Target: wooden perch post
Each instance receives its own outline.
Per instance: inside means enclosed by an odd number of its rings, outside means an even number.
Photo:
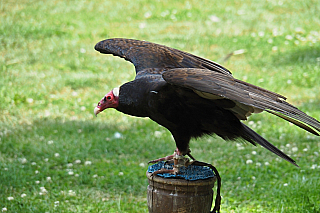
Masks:
[[[191,212],[198,213],[209,213],[212,205],[213,195],[213,191],[212,189],[216,180],[216,176],[207,179],[191,181],[189,180],[173,178],[166,178],[160,177],[156,175],[151,175],[152,173],[147,172],[148,181],[149,181],[147,197],[149,213],[187,213]]]

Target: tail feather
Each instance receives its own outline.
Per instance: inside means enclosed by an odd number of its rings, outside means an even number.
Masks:
[[[287,161],[296,166],[299,167],[293,159],[288,156],[272,144],[255,132],[247,126],[246,125],[242,123],[242,124],[244,131],[244,136],[242,136],[243,138],[251,143],[253,143],[255,142],[259,144],[270,151]]]

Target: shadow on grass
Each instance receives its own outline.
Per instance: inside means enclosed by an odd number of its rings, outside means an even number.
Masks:
[[[303,63],[307,64],[320,65],[320,61],[318,59],[320,56],[320,46],[308,46],[306,47],[298,47],[292,50],[293,51],[288,51],[283,53],[279,53],[279,55],[274,55],[273,60],[274,64],[285,65],[294,65],[298,64]]]
[[[150,120],[141,120],[137,119],[124,123],[108,123],[108,121],[78,120],[70,121],[64,121],[60,119],[45,119],[36,120],[30,125],[23,125],[9,131],[3,139],[3,144],[2,148],[7,154],[19,151],[22,155],[34,153],[43,155],[46,153],[52,154],[53,148],[57,151],[61,150],[63,152],[72,153],[73,155],[92,156],[105,156],[106,154],[114,156],[123,154],[128,155],[141,155],[142,159],[152,157],[148,150],[153,147],[160,148],[162,146],[165,151],[166,148],[170,149],[162,139],[157,140],[153,132],[159,130],[159,126]],[[165,134],[166,141],[169,140],[169,146],[174,144],[173,140],[170,138],[170,134]],[[154,142],[160,143],[159,147]],[[165,130],[160,127],[160,130]]]
[[[145,193],[147,182],[145,175],[148,165],[147,163],[158,150],[169,148],[165,143],[153,138],[152,130],[159,127],[147,121],[127,124],[123,127],[115,124],[102,123],[94,121],[68,121],[64,122],[58,119],[40,119],[33,122],[32,126],[28,125],[22,126],[18,129],[12,130],[2,139],[0,165],[0,170],[3,171],[6,167],[8,172],[1,174],[0,181],[5,184],[0,188],[1,191],[6,191],[10,188],[27,188],[32,191],[37,180],[43,185],[54,187],[58,190],[66,190],[72,188],[75,190],[94,189],[106,193],[114,194],[125,193],[140,195]],[[49,184],[46,177],[50,177],[55,183]],[[173,145],[172,140],[169,145]]]

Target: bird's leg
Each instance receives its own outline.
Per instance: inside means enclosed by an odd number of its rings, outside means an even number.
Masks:
[[[148,162],[149,163],[156,163],[162,161],[166,161],[173,160],[175,155],[183,156],[178,148],[176,148],[176,149],[172,155],[168,155],[168,156],[156,159]],[[187,155],[193,160],[197,160],[191,155],[191,151],[189,148],[188,151],[186,154]]]
[[[176,149],[172,155],[168,155],[168,156],[156,159],[148,162],[149,163],[156,163],[162,161],[167,161],[172,160],[176,153],[177,149]]]
[[[161,161],[164,161],[173,160],[174,163],[173,168],[172,170],[165,169],[163,168],[160,170],[154,172],[153,175],[163,173],[168,173],[175,174],[179,173],[179,171],[180,167],[185,166],[187,167],[190,163],[189,159],[183,156],[183,155],[178,148],[177,148],[172,155],[157,159],[149,162],[149,163],[153,163]],[[186,154],[194,160],[195,159],[191,156],[190,151]]]

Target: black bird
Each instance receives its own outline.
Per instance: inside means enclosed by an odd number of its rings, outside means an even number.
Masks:
[[[243,139],[254,145],[257,143],[296,166],[296,162],[247,126],[240,121],[245,120],[253,113],[267,112],[280,117],[294,124],[315,135],[319,136],[320,128],[320,122],[304,113],[294,106],[286,102],[286,97],[234,78],[229,70],[214,62],[179,50],[146,41],[118,38],[100,41],[94,48],[101,53],[118,56],[135,64],[136,76],[134,80],[126,83],[106,94],[98,104],[94,111],[95,115],[108,108],[114,108],[123,113],[139,117],[148,117],[166,128],[172,133],[177,149],[175,154],[184,156],[189,153],[189,143],[191,138],[196,138],[205,135],[211,135],[215,134],[226,140]]]

